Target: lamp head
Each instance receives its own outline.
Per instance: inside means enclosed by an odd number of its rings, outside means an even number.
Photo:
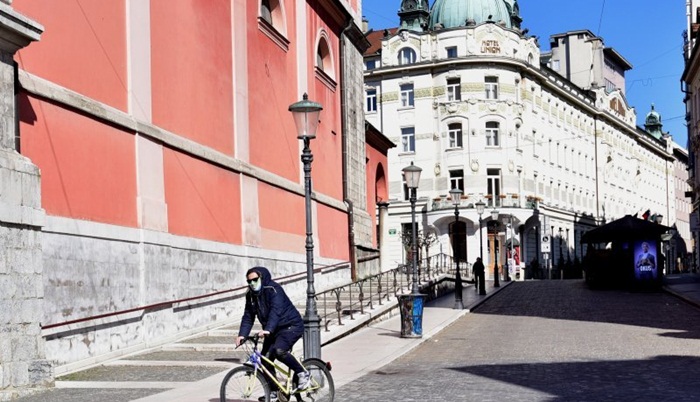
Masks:
[[[484,203],[481,201],[480,201],[475,204],[475,205],[478,215],[480,216],[484,213],[485,207],[485,203]]]
[[[461,197],[463,193],[462,189],[456,188],[454,188],[449,191],[451,199],[453,205],[457,206],[459,205],[461,201]]]
[[[289,111],[292,112],[297,130],[298,135],[297,139],[311,139],[315,138],[317,129],[319,124],[320,111],[324,108],[318,103],[308,100],[308,95],[304,92],[303,100],[295,103],[289,106]]]
[[[493,209],[491,212],[491,218],[494,220],[498,220],[499,215],[499,211],[497,209]]]
[[[420,177],[422,170],[420,167],[415,166],[413,162],[410,163],[412,164],[402,169],[402,172],[404,176],[404,179],[408,188],[413,189],[419,188]]]

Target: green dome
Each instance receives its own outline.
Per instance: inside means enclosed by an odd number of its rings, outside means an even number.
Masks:
[[[430,22],[430,29],[435,29],[436,24],[440,24],[437,28],[452,28],[466,26],[468,20],[474,21],[475,25],[488,21],[491,15],[491,21],[498,23],[504,23],[507,28],[513,28],[509,7],[510,9],[516,1],[512,0],[436,0],[431,9]]]

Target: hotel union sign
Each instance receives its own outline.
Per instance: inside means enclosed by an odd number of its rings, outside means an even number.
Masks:
[[[500,45],[498,41],[496,40],[483,40],[481,46],[481,52],[484,53],[499,54],[501,51]]]

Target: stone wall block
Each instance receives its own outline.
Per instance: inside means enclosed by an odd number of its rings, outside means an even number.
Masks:
[[[10,378],[11,386],[16,387],[26,387],[29,383],[29,363],[25,361],[16,361],[11,363],[10,364]]]
[[[24,174],[21,176],[22,184],[22,205],[33,208],[41,208],[40,191],[40,178],[38,175],[30,174]]]
[[[28,370],[28,375],[29,383],[35,386],[51,386],[53,383],[54,374],[53,373],[53,368],[52,363],[47,360],[36,360],[30,363]]]

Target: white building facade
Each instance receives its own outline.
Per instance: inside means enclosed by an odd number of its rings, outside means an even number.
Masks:
[[[389,219],[385,226],[383,260],[386,269],[406,261],[406,254],[400,235],[411,229],[409,195],[400,170],[412,162],[423,169],[417,195],[418,231],[435,233],[439,240],[427,253],[433,256],[441,251],[471,263],[482,254],[489,279],[498,271],[502,280],[509,253],[513,251],[520,266],[537,262],[540,267],[551,266],[557,276],[563,266],[574,267],[586,252],[580,241],[582,234],[601,223],[648,210],[667,217],[677,216],[674,200],[666,196],[673,188],[674,158],[671,137],[657,138],[636,126],[636,113],[618,88],[607,88],[604,81],[584,90],[554,70],[542,63],[537,38],[529,37],[521,29],[517,0],[437,0],[429,12],[425,4],[403,1],[400,8],[401,28],[366,34],[372,45],[365,55],[366,118],[398,146],[389,152]],[[459,209],[459,225],[455,225],[454,207],[449,199],[449,191],[457,187],[464,193]],[[597,48],[601,62],[619,63],[622,57],[605,49],[602,43]],[[530,277],[552,276],[552,270],[528,270]],[[487,205],[480,217],[475,206],[478,201]],[[546,236],[552,240],[543,248],[541,240]],[[624,82],[615,82],[615,87],[624,88]]]

